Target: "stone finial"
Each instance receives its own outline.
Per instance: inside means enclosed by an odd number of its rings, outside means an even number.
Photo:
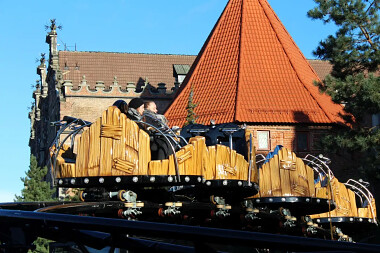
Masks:
[[[36,81],[36,85],[35,86],[36,90],[40,89],[40,80],[37,79]]]
[[[96,90],[104,91],[103,90],[105,89],[105,85],[103,81],[96,81],[96,85],[95,86]]]
[[[136,86],[135,83],[131,82],[128,82],[126,88],[127,92],[134,91],[136,90]]]
[[[117,76],[114,76],[113,81],[113,86],[118,86],[118,83]]]
[[[53,19],[50,19],[51,25],[50,24],[51,31],[57,30],[56,29],[56,25],[55,21],[57,20]]]
[[[40,63],[40,67],[41,66],[45,64],[46,57],[45,59],[45,53],[41,53]]]
[[[157,89],[159,94],[166,94],[166,88],[167,90],[166,85],[165,83],[164,83],[159,83]]]

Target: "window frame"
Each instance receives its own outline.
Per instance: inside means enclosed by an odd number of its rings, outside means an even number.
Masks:
[[[257,139],[257,150],[260,151],[267,151],[271,149],[270,132],[269,130],[258,130],[256,131]],[[261,148],[260,145],[259,133],[266,133],[267,139],[267,147],[265,148]]]

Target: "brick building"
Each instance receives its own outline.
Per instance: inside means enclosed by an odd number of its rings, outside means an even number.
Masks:
[[[328,112],[323,111],[323,106],[312,97],[319,96],[317,90],[311,83],[313,79],[323,79],[331,69],[329,63],[317,60],[306,60],[280,22],[266,1],[260,0],[231,0],[224,11],[198,56],[188,55],[134,54],[127,53],[58,51],[56,26],[53,20],[45,40],[49,47],[49,57],[42,56],[41,63],[37,68],[40,79],[33,94],[34,105],[29,115],[31,122],[31,134],[30,141],[31,153],[36,156],[40,165],[46,165],[48,149],[56,134],[56,129],[50,123],[62,119],[65,114],[92,122],[109,106],[116,100],[121,99],[128,101],[135,97],[157,101],[159,112],[163,113],[172,102],[166,113],[173,124],[179,125],[183,123],[185,110],[183,106],[191,86],[195,86],[195,102],[200,104],[195,110],[200,118],[198,122],[207,124],[211,118],[220,123],[228,121],[247,124],[254,132],[255,144],[259,151],[266,152],[279,143],[300,152],[318,151],[313,148],[314,140],[333,126],[336,122],[329,120]],[[246,118],[237,116],[241,110],[237,108],[249,100],[248,94],[259,99],[274,102],[268,107],[251,107],[252,115]],[[297,86],[303,87],[304,93],[297,93],[287,98],[286,92]],[[280,91],[283,95],[283,103],[273,99],[268,95]],[[302,103],[310,99],[314,107],[308,108]],[[202,95],[206,93],[214,94],[216,98]],[[261,76],[261,80],[254,80],[251,76]],[[241,98],[240,86],[246,94]],[[285,101],[296,100],[301,97],[300,101],[292,103]],[[216,84],[222,84],[227,89],[222,89]],[[286,86],[276,87],[282,81]],[[202,101],[207,101],[208,107],[204,107]],[[214,114],[206,116],[212,108]],[[278,83],[270,81],[277,77]],[[234,104],[235,100],[245,102]],[[253,18],[252,12],[259,13]],[[304,97],[306,92],[313,95]],[[256,55],[251,52],[263,52]],[[185,85],[180,85],[185,78]],[[253,34],[259,35],[255,40]],[[177,105],[182,98],[181,106]],[[292,80],[287,78],[292,75]]]

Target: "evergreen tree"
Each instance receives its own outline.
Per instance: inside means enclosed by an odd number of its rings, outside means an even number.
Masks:
[[[21,196],[15,196],[17,201],[27,202],[30,201],[49,201],[53,200],[53,195],[56,190],[51,188],[50,183],[46,182],[44,179],[47,173],[47,167],[42,168],[38,167],[36,158],[32,155],[30,158],[30,164],[29,169],[26,173],[26,177],[22,177],[21,180],[24,184],[24,188],[21,192]]]
[[[196,115],[195,111],[194,111],[197,106],[198,105],[193,102],[194,91],[192,86],[191,88],[188,100],[188,104],[186,108],[187,110],[187,114],[186,121],[184,125],[185,126],[189,125],[190,124],[195,124],[198,117]]]
[[[44,177],[46,176],[47,172],[47,167],[41,168],[37,166],[37,161],[35,156],[31,155],[30,160],[30,164],[29,169],[26,173],[26,177],[22,177],[21,180],[24,184],[24,188],[21,192],[21,196],[15,196],[17,201],[23,202],[36,201],[49,201],[54,200],[53,197],[55,190],[50,187],[50,183],[44,181]],[[34,242],[36,249],[32,252],[49,252],[48,245],[49,245],[49,241],[43,238],[37,238]]]
[[[308,12],[308,16],[313,19],[319,19],[326,23],[332,22],[338,27],[336,35],[330,35],[320,43],[314,54],[321,59],[330,61],[333,66],[332,72],[322,83],[318,83],[320,90],[330,95],[335,103],[343,104],[346,115],[341,115],[347,123],[347,127],[343,127],[322,139],[322,145],[326,151],[335,152],[342,150],[359,153],[363,159],[355,166],[362,166],[366,172],[376,172],[372,175],[379,176],[380,154],[380,131],[378,127],[370,127],[364,120],[374,114],[380,114],[380,81],[378,73],[380,61],[379,42],[380,37],[379,6],[379,0],[314,0],[318,6]]]

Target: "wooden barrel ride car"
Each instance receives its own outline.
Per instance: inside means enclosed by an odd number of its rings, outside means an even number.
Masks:
[[[332,194],[326,194],[329,190],[327,186],[322,187],[314,182],[315,178],[319,176],[312,167],[306,163],[293,152],[282,146],[272,157],[264,162],[259,169],[259,193],[251,198],[252,206],[268,206],[271,208],[288,208],[294,214],[309,214],[321,211],[327,211],[335,208]]]
[[[249,171],[249,162],[245,160],[244,156],[224,145],[206,146],[205,138],[200,136],[190,138],[187,145],[184,145],[166,159],[160,160],[151,160],[150,140],[151,136],[135,122],[129,119],[116,106],[111,106],[77,138],[75,148],[76,154],[72,155],[71,160],[64,157],[65,149],[68,149],[66,144],[56,144],[62,148],[57,153],[55,149],[56,163],[52,169],[59,187],[104,187],[108,186],[141,184],[146,185],[162,184],[167,185],[193,185],[202,184],[210,188],[227,186],[231,185],[252,188],[251,195],[258,190],[251,185],[259,183],[256,170]],[[52,150],[54,154],[54,145]]]

